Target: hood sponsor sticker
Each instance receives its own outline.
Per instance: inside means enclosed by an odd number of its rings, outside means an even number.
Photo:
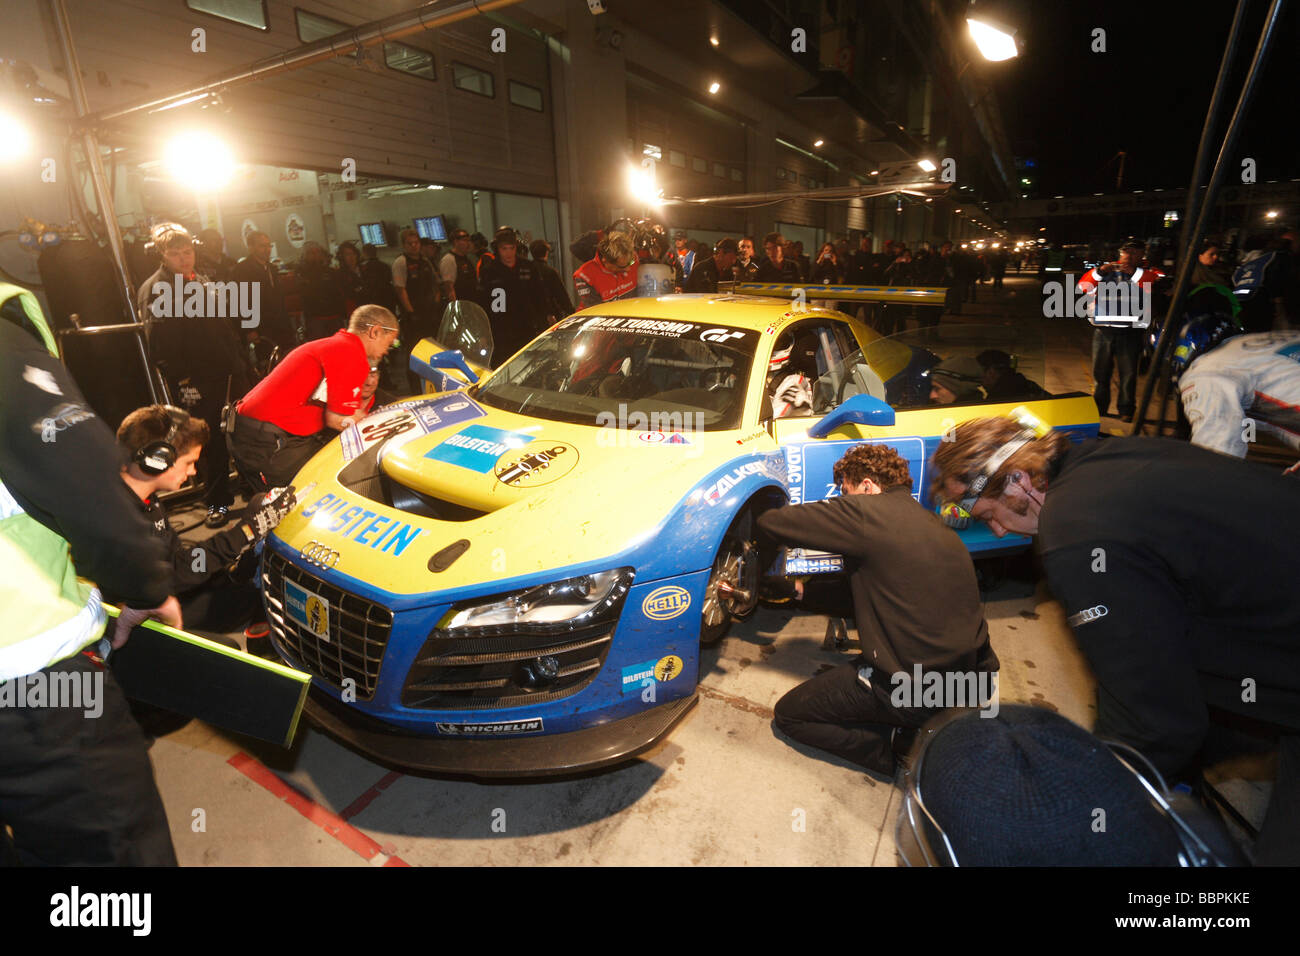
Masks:
[[[486,410],[460,393],[438,398],[383,406],[359,423],[348,426],[340,435],[344,461],[350,461],[377,444],[388,443],[385,452],[397,447],[416,437],[487,415]]]
[[[624,696],[641,692],[644,688],[673,680],[683,671],[684,664],[680,656],[668,655],[656,660],[651,660],[621,669],[621,694]]]
[[[522,720],[481,723],[447,723],[439,722],[435,725],[438,733],[453,736],[476,737],[533,734],[544,733],[544,719],[539,717]]]
[[[318,595],[301,587],[287,578],[284,582],[285,606],[288,617],[314,635],[327,642],[329,641],[329,604]]]
[[[642,611],[648,617],[655,620],[669,620],[677,617],[686,611],[691,603],[690,593],[684,588],[673,584],[655,589],[643,600]]]
[[[527,454],[517,457],[507,457],[497,467],[496,476],[499,481],[512,487],[523,488],[535,487],[549,484],[563,477],[572,471],[579,459],[578,450],[573,446],[564,442],[540,440],[532,445]]]
[[[407,547],[423,533],[422,529],[402,520],[381,516],[375,511],[328,492],[302,509],[301,517],[310,519],[313,527],[321,531],[337,534],[385,554],[400,556]]]
[[[679,432],[648,431],[638,433],[638,440],[643,443],[650,444],[687,445],[692,444],[686,436]]]
[[[534,436],[519,432],[513,432],[482,425],[471,425],[452,435],[426,453],[424,457],[448,463],[479,473],[485,473],[492,470],[502,456],[513,450],[521,449],[535,440]]]

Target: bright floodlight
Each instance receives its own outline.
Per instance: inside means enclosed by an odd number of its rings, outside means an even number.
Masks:
[[[168,143],[164,156],[165,168],[173,178],[198,191],[212,191],[225,186],[233,176],[235,164],[231,151],[221,140],[209,133],[200,131],[192,131],[179,134]]]
[[[11,115],[0,113],[0,161],[6,162],[15,160],[24,156],[28,153],[31,145],[30,134],[26,127]]]
[[[1279,214],[1277,210],[1271,210],[1266,213],[1266,218],[1270,220],[1276,219]]]
[[[717,94],[720,89],[720,82],[715,81],[710,84],[709,89],[709,94]]]
[[[632,196],[641,203],[648,206],[659,206],[662,202],[662,189],[657,187],[653,172],[648,169],[636,166],[628,166],[628,187]]]
[[[975,18],[968,18],[967,22],[971,36],[980,52],[989,61],[1002,61],[1016,56],[1018,52],[1014,37],[1014,32]]]
[[[815,148],[820,148],[824,144],[824,140],[819,138],[813,144]]]
[[[918,165],[926,172],[932,172],[936,170],[936,165],[928,159],[923,159],[918,161]]]

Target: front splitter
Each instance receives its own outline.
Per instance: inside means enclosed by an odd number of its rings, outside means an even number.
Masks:
[[[414,735],[353,709],[313,686],[303,712],[315,725],[353,749],[380,762],[415,770],[481,777],[508,777],[554,775],[590,770],[621,762],[647,749],[670,731],[698,700],[698,694],[675,700],[625,718],[567,733],[494,739]]]

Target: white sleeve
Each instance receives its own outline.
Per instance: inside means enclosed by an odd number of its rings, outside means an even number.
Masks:
[[[405,288],[407,273],[405,255],[400,255],[394,261],[392,267],[393,285],[398,288]]]
[[[1180,391],[1185,413],[1192,428],[1192,444],[1244,459],[1247,452],[1246,429],[1246,411],[1239,393],[1238,384],[1234,378],[1211,371],[1198,372],[1195,361],[1192,366],[1181,378]]]
[[[452,253],[447,253],[439,260],[439,274],[443,282],[454,282],[457,274],[457,265],[455,257]]]

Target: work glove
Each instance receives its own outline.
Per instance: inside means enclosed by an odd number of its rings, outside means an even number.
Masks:
[[[297,505],[294,486],[289,486],[285,488],[274,488],[265,493],[260,502],[246,514],[245,520],[255,540],[261,540]]]

